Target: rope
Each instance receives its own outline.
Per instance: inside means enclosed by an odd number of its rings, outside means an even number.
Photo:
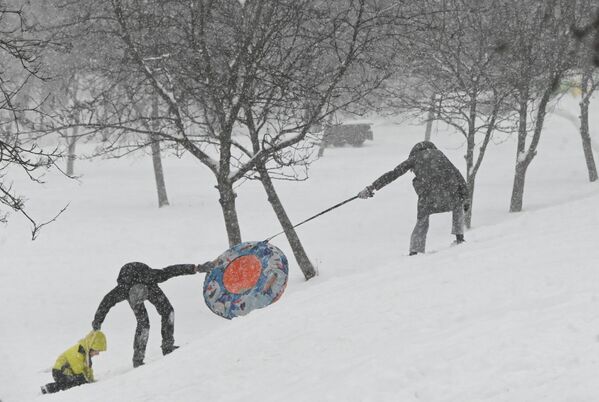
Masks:
[[[358,194],[333,206],[309,218],[308,218],[301,222],[291,227],[295,228],[314,219],[331,211],[337,208],[358,198]],[[263,241],[267,242],[280,235],[284,233],[286,231],[282,231],[270,237]]]

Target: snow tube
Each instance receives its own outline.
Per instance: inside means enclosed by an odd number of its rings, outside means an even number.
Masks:
[[[279,299],[286,287],[288,275],[288,260],[281,250],[265,241],[260,242],[245,242],[234,246],[219,256],[215,262],[215,267],[205,278],[203,289],[203,293],[206,304],[214,313],[228,319],[245,315],[256,309],[266,307]]]

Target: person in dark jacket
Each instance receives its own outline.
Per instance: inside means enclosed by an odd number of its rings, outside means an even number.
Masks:
[[[414,174],[413,185],[418,197],[418,204],[417,221],[411,237],[410,250],[410,255],[414,255],[425,251],[426,238],[429,226],[429,215],[437,213],[452,212],[452,232],[456,237],[456,244],[464,242],[464,211],[469,210],[467,184],[459,171],[439,149],[430,141],[424,141],[416,144],[412,149],[408,158],[392,170],[384,174],[357,195],[364,199],[372,197],[374,193],[401,176],[411,170]]]
[[[124,265],[120,270],[117,280],[117,286],[105,295],[96,311],[92,326],[93,330],[99,330],[106,316],[111,308],[118,303],[127,300],[135,315],[137,322],[134,343],[133,366],[137,367],[143,364],[150,326],[147,312],[143,301],[147,300],[154,305],[161,318],[162,352],[164,356],[179,347],[174,345],[174,309],[158,284],[177,276],[194,274],[198,272],[208,272],[214,267],[211,262],[197,265],[191,264],[172,265],[162,269],[153,269],[144,263],[133,262]]]

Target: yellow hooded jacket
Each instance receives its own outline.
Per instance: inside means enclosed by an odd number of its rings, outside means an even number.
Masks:
[[[98,351],[105,351],[107,347],[106,338],[103,332],[99,331],[92,331],[82,339],[75,345],[68,349],[58,357],[53,368],[60,371],[67,376],[83,375],[88,383],[94,381],[93,371],[91,367],[91,359],[89,355],[90,349]]]

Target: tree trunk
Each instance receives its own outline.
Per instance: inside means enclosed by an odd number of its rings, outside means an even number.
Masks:
[[[536,155],[547,112],[547,106],[554,90],[559,84],[562,74],[557,72],[551,79],[546,82],[546,86],[537,108],[536,115],[535,124],[531,141],[527,151],[524,152],[526,141],[527,132],[526,119],[526,113],[528,106],[528,91],[523,91],[523,95],[520,100],[520,121],[518,147],[514,183],[510,208],[510,212],[519,212],[522,210],[524,189],[525,175],[530,164]]]
[[[270,203],[283,229],[294,254],[296,260],[303,273],[306,280],[313,278],[316,274],[315,269],[308,257],[298,236],[294,228],[292,223],[288,217],[280,199],[277,194],[268,172],[264,166],[259,166],[258,169],[261,181],[266,192]]]
[[[516,165],[515,174],[511,199],[510,208],[510,212],[522,212],[524,189],[525,185],[526,167],[524,163],[517,163]]]
[[[151,139],[151,147],[153,167],[155,177],[159,208],[169,205],[161,157],[161,153],[159,137],[154,134]],[[159,127],[156,119],[158,115],[158,103],[156,97],[152,103],[152,117],[154,118],[153,129],[154,131],[158,131]]]
[[[589,85],[591,78],[592,71],[586,70],[583,76],[581,85],[582,93],[582,100],[580,103],[580,109],[581,113],[580,120],[580,133],[582,141],[583,150],[588,171],[590,181],[593,182],[597,180],[598,176],[591,144],[591,140],[589,128],[589,108],[590,100]]]
[[[159,208],[169,205],[164,176],[161,158],[161,154],[160,143],[158,139],[154,138],[151,144],[153,167],[155,178],[158,198],[158,202]]]
[[[74,168],[76,157],[76,146],[78,138],[78,128],[77,126],[72,129],[72,135],[67,137],[68,146],[67,161],[67,167],[66,172],[68,176],[74,176],[75,172]]]
[[[430,141],[431,138],[432,126],[434,118],[435,106],[435,95],[432,95],[430,101],[430,106],[428,111],[426,128],[425,135],[425,141]]]
[[[466,211],[465,218],[465,225],[467,229],[471,228],[472,219],[473,199],[475,184],[475,176],[471,174],[468,178],[467,182],[468,192],[468,196],[470,208]]]
[[[467,147],[465,156],[467,168],[466,179],[468,190],[468,196],[470,208],[466,213],[465,220],[465,225],[468,230],[471,226],[472,212],[473,196],[475,180],[474,171],[474,154],[476,130],[477,106],[477,96],[474,91],[470,96],[470,106],[468,122],[467,142],[466,143]]]
[[[230,248],[235,245],[241,243],[241,235],[236,208],[236,194],[235,194],[231,184],[227,182],[219,182],[218,187],[220,197],[219,201],[222,210]]]
[[[520,96],[519,105],[519,115],[518,138],[515,173],[509,212],[519,212],[522,210],[525,179],[526,170],[523,158],[526,145],[528,113],[528,90],[523,90]]]
[[[74,176],[75,172],[76,148],[76,144],[78,139],[78,135],[80,119],[79,111],[76,108],[73,115],[72,115],[75,125],[72,130],[71,136],[67,136],[68,151],[67,152],[67,167],[66,172],[68,176]],[[76,73],[72,78],[73,85],[71,94],[67,85],[66,92],[67,96],[71,96],[74,105],[78,105],[78,78]]]

